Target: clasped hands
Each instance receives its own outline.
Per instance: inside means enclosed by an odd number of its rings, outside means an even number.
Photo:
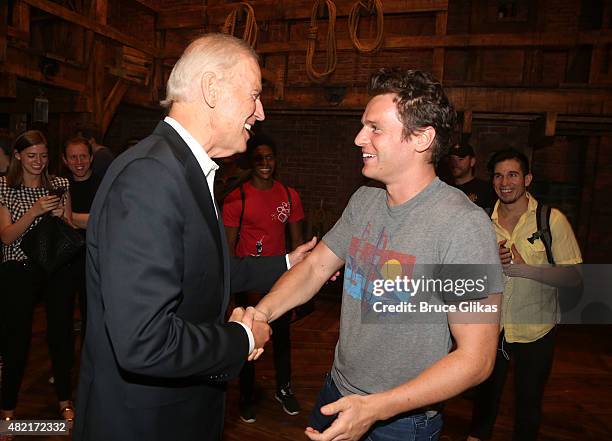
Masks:
[[[270,326],[268,324],[268,317],[251,306],[245,309],[241,307],[238,307],[234,309],[229,319],[230,322],[240,322],[249,327],[252,331],[255,342],[254,350],[248,355],[248,361],[252,361],[258,359],[264,351],[264,346],[269,340],[272,333]]]

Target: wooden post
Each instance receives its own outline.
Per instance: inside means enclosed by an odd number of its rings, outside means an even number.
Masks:
[[[467,134],[471,133],[472,131],[473,110],[465,110],[463,114],[463,116],[462,133]]]
[[[442,47],[436,47],[433,51],[433,60],[432,67],[434,77],[438,79],[441,82],[443,82],[444,76],[445,54],[445,49]],[[441,11],[436,14],[436,36],[442,36],[446,35],[447,29],[448,11]]]

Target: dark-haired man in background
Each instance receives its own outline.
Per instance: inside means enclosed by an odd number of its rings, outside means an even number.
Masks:
[[[538,202],[527,190],[532,180],[528,158],[521,152],[514,149],[506,149],[493,154],[487,166],[492,175],[493,187],[499,199],[495,206],[491,216],[495,229],[499,246],[499,256],[507,277],[505,282],[501,320],[502,330],[499,337],[499,348],[493,372],[489,379],[477,388],[471,427],[468,441],[477,441],[489,439],[493,431],[502,392],[510,362],[514,363],[515,372],[514,385],[515,413],[513,441],[536,441],[539,428],[543,393],[552,365],[554,350],[555,328],[560,316],[557,287],[573,287],[580,284],[580,275],[574,266],[582,262],[581,253],[570,224],[565,216],[558,209],[552,209],[549,218],[550,233],[552,237],[551,250],[555,265],[549,265],[542,231],[538,229],[537,212]]]
[[[472,202],[489,212],[496,200],[495,195],[489,183],[476,177],[474,172],[476,163],[476,158],[473,147],[468,142],[464,142],[454,145],[451,149],[448,158],[449,166],[453,179],[453,186],[464,192]]]
[[[260,135],[250,139],[247,144],[247,153],[251,167],[251,178],[240,185],[226,197],[223,209],[223,216],[230,253],[240,257],[251,256],[271,256],[284,254],[287,250],[286,237],[287,232],[291,241],[291,248],[303,244],[302,223],[304,213],[299,194],[293,189],[275,179],[276,165],[276,146],[273,140],[266,136]],[[291,387],[291,346],[290,331],[291,313],[288,312],[272,323],[274,364],[276,375],[276,400],[280,402],[285,412],[290,415],[297,415],[301,409]],[[254,362],[247,362],[242,370],[240,377],[240,417],[244,422],[253,423],[256,419],[254,400],[255,372]],[[249,307],[249,292],[236,293],[236,306]]]
[[[362,187],[353,195],[340,219],[305,260],[281,278],[251,313],[271,322],[293,307],[309,300],[335,271],[345,265],[340,332],[333,365],[315,405],[306,434],[312,440],[322,441],[367,439],[372,441],[389,440],[438,440],[442,425],[439,403],[486,379],[493,367],[498,329],[497,307],[502,286],[502,276],[493,229],[485,213],[467,200],[462,193],[439,180],[435,172],[435,164],[447,154],[457,116],[440,83],[421,71],[399,69],[383,69],[371,78],[369,88],[372,97],[362,117],[362,128],[354,141],[363,160],[362,174],[384,184],[384,189]],[[395,306],[407,294],[393,287],[383,293],[375,292],[376,287],[402,277],[423,278],[434,265],[487,263],[488,285],[475,300],[491,309],[476,323],[463,312],[442,312],[432,317],[409,311],[402,315],[379,313],[373,303],[379,301]],[[415,299],[427,299],[429,304],[448,305],[438,293]],[[452,335],[458,347],[450,353]]]

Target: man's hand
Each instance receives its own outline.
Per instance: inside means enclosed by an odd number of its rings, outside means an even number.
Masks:
[[[306,257],[312,250],[316,246],[317,242],[316,236],[309,241],[297,247],[291,252],[288,255],[290,266],[292,267],[296,265],[306,258]]]
[[[249,327],[252,331],[255,342],[254,350],[250,353],[247,360],[249,361],[256,360],[264,351],[263,346],[269,341],[271,333],[271,329],[267,323],[267,318],[252,307],[248,307],[246,311],[242,307],[238,307],[233,310],[228,322],[240,322]]]
[[[505,247],[507,240],[505,239],[499,242],[498,241],[499,249],[499,254],[500,260],[502,265],[507,265],[512,263],[512,254],[511,250]]]
[[[333,440],[352,441],[358,441],[371,426],[377,420],[368,406],[368,402],[372,396],[351,395],[322,407],[320,410],[323,415],[330,415],[339,414],[331,426],[321,433],[311,427],[307,427],[305,433],[308,438],[314,441],[329,441]]]
[[[524,271],[530,269],[525,267],[525,261],[521,255],[518,251],[515,245],[513,244],[510,250],[500,245],[500,259],[502,262],[502,268],[505,275],[509,277],[527,277]],[[501,244],[506,242],[505,240],[499,243]],[[502,259],[502,252],[504,256]]]
[[[317,244],[317,238],[315,235],[310,241],[303,244],[297,247],[292,252],[288,254],[289,262],[291,267],[295,266],[307,257]],[[336,271],[330,278],[329,281],[335,281],[338,277],[340,275],[340,271]]]
[[[270,327],[265,321],[255,320],[251,329],[253,333],[255,340],[255,348],[249,356],[248,361],[255,360],[264,352],[263,347],[269,340],[272,333]]]

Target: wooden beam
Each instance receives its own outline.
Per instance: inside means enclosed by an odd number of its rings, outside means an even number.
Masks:
[[[556,132],[557,118],[558,114],[555,112],[547,112],[546,115],[545,127],[544,134],[546,137],[550,137],[554,136]]]
[[[433,55],[433,63],[432,72],[433,76],[443,82],[444,77],[445,55],[445,48],[435,48]],[[436,14],[436,36],[445,36],[447,31],[448,11],[441,11]]]
[[[448,35],[414,36],[386,36],[381,50],[388,49],[424,49],[447,48],[485,47],[498,48],[522,48],[533,47],[566,48],[587,44],[594,44],[598,42],[612,43],[612,31],[607,31],[596,38],[589,32],[574,34],[545,33],[539,34],[470,34]],[[256,50],[259,54],[275,54],[295,52],[305,52],[307,48],[307,39],[298,41],[258,43]],[[337,40],[337,50],[355,50],[350,39]],[[175,49],[167,50],[161,54],[161,58],[178,58],[181,54],[183,49],[179,50]],[[374,39],[363,39],[364,44],[372,43]]]
[[[450,100],[458,111],[472,111],[474,119],[477,113],[500,113],[543,114],[547,112],[554,112],[560,114],[583,115],[601,115],[612,116],[612,90],[604,88],[598,89],[593,88],[567,89],[532,89],[512,88],[502,89],[482,87],[446,87],[445,89]],[[273,90],[269,88],[264,88],[264,105],[272,109],[292,109],[296,108],[315,109],[327,108],[323,88],[313,86],[311,87],[290,87],[285,89],[285,101],[277,101],[273,100]],[[343,100],[337,107],[341,109],[364,109],[369,99],[365,87],[349,87]]]
[[[28,36],[27,39],[29,39],[30,25],[30,6],[21,0],[17,0],[14,4],[13,9],[13,26],[19,31],[24,33]]]
[[[107,24],[108,8],[108,0],[93,0],[91,4],[91,15],[94,20],[98,23],[105,25]]]
[[[96,21],[61,6],[48,0],[22,0],[26,3],[36,8],[44,11],[66,21],[76,24],[105,37],[118,42],[124,45],[136,48],[149,55],[156,56],[157,52],[153,47],[146,43],[144,43],[142,38],[133,37],[118,31],[112,27],[96,22]]]
[[[103,134],[106,132],[122,99],[129,87],[129,83],[121,78],[120,77],[114,85],[111,91],[104,102],[104,108],[100,127]]]
[[[160,9],[159,6],[158,6],[149,0],[133,0],[137,3],[143,6],[153,12],[158,13]]]
[[[181,5],[180,7],[166,8],[159,11],[158,29],[178,29],[199,28],[203,27],[205,17],[209,25],[222,25],[227,15],[235,8],[235,3],[206,6],[202,4],[190,5]],[[254,9],[257,21],[288,20],[304,20],[310,18],[313,4],[312,0],[262,0],[248,2]],[[448,0],[384,0],[383,5],[384,15],[407,13],[435,12],[448,10]],[[354,0],[345,0],[336,2],[337,12],[337,18],[348,16],[353,5]]]
[[[71,79],[64,78],[61,73],[61,70],[55,77],[47,78],[42,74],[38,68],[31,68],[19,62],[9,61],[2,66],[2,70],[6,73],[13,74],[19,77],[42,83],[61,88],[72,90],[81,93],[85,92],[86,88],[85,84]]]
[[[472,128],[473,114],[472,110],[467,110],[467,109],[463,112],[462,133],[470,133],[472,132]]]

